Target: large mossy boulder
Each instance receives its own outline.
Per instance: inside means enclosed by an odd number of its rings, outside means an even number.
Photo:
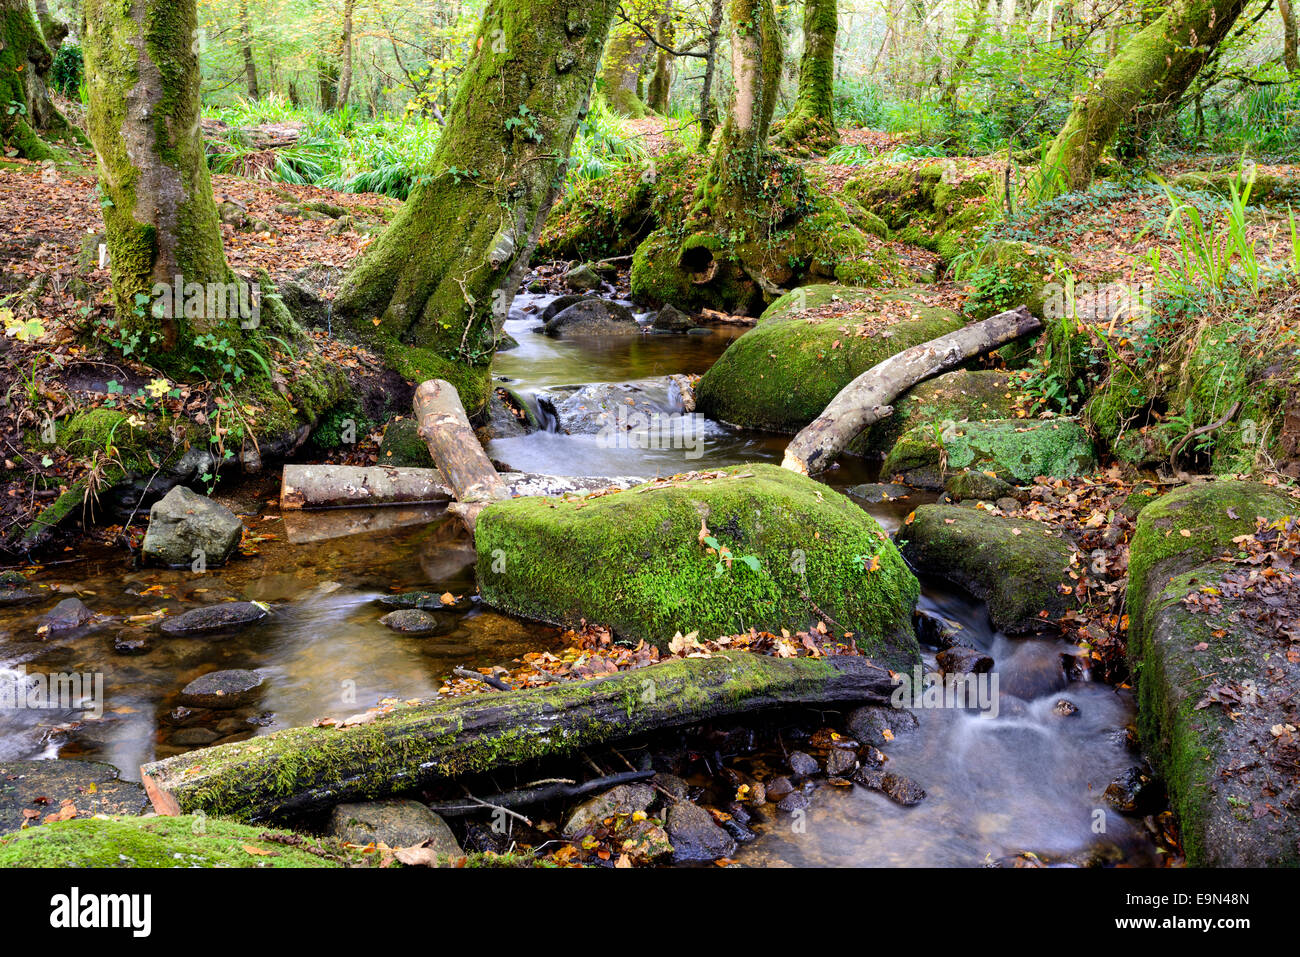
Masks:
[[[1071,540],[1043,523],[1031,520],[996,516],[977,508],[927,504],[918,508],[895,536],[902,553],[914,569],[946,579],[988,603],[989,617],[995,627],[1012,634],[1036,631],[1058,620],[1076,602],[1064,589],[1072,584],[1069,574],[1077,564],[1077,548]]]
[[[768,312],[756,327],[736,340],[701,378],[696,386],[697,412],[735,425],[793,434],[815,419],[835,396],[856,377],[892,355],[958,329],[962,321],[953,311],[928,304],[922,292],[901,290],[835,301],[843,304],[843,311],[829,305],[811,306],[799,311]],[[812,287],[804,302],[821,302],[819,290],[840,287]]]
[[[1045,420],[1012,419],[947,423],[924,423],[914,427],[901,436],[885,458],[881,472],[885,476],[902,475],[907,483],[922,488],[941,489],[951,472],[972,469],[993,472],[998,478],[1011,483],[1028,483],[1040,476],[1066,478],[1088,473],[1097,467],[1095,452],[1086,431],[1072,418]]]
[[[801,631],[818,623],[819,611],[853,636],[864,653],[897,668],[917,661],[918,649],[910,618],[920,587],[899,553],[875,521],[849,499],[810,479],[771,465],[752,465],[642,485],[623,492],[580,500],[524,498],[491,504],[478,517],[475,537],[481,595],[490,605],[520,616],[574,628],[584,621],[610,627],[619,638],[665,646],[676,632],[697,632],[701,641],[758,629]],[[703,540],[712,537],[725,555]]]
[[[1257,589],[1241,589],[1248,572],[1229,559],[1242,554],[1236,538],[1254,533],[1257,517],[1274,521],[1300,512],[1300,500],[1258,483],[1229,480],[1184,487],[1152,502],[1140,512],[1130,549],[1129,654],[1138,689],[1140,736],[1153,766],[1163,778],[1179,821],[1188,864],[1203,866],[1300,866],[1300,816],[1288,811],[1277,795],[1294,792],[1294,777],[1268,757],[1280,744],[1274,732],[1293,716],[1300,696],[1300,664],[1290,660],[1269,614],[1241,613],[1260,599]]]
[[[996,240],[985,244],[973,252],[965,277],[971,291],[964,305],[964,311],[971,319],[980,320],[1024,304],[1034,316],[1049,318],[1047,305],[1054,296],[1052,279],[1071,258],[1068,254],[1022,241]]]
[[[82,818],[48,824],[0,836],[0,867],[63,868],[303,868],[338,867],[362,861],[359,853],[350,852],[334,842],[202,816],[152,817]]]
[[[876,423],[849,444],[848,451],[856,454],[879,457],[887,454],[903,433],[923,423],[941,423],[1008,418],[1012,416],[1019,387],[1014,377],[1006,372],[962,369],[947,373],[914,386],[895,401],[893,413]]]

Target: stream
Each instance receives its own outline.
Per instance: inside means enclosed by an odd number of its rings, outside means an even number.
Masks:
[[[100,673],[105,677],[102,716],[73,711],[0,709],[0,761],[37,758],[89,759],[111,763],[134,781],[141,763],[199,747],[363,711],[382,699],[433,697],[454,666],[505,663],[528,651],[557,650],[560,631],[495,613],[473,600],[460,603],[451,629],[431,637],[406,637],[381,625],[376,597],[415,588],[471,597],[475,591],[473,547],[458,523],[434,507],[280,516],[277,476],[216,493],[261,537],[256,554],[204,573],[133,568],[118,550],[88,546],[43,565],[30,579],[82,599],[98,617],[89,626],[41,638],[36,632],[53,602],[0,609],[0,680],[22,680],[23,673]],[[924,582],[921,608],[961,627],[968,642],[995,657],[1003,691],[996,719],[958,709],[916,709],[919,726],[888,744],[890,767],[923,785],[928,797],[915,807],[903,807],[866,788],[822,786],[798,825],[769,806],[758,823],[759,839],[739,849],[736,860],[749,865],[888,865],[973,866],[1023,852],[1141,866],[1156,864],[1156,850],[1141,822],[1107,812],[1099,834],[1096,813],[1108,782],[1136,761],[1122,733],[1135,714],[1130,692],[1066,676],[1060,658],[1073,647],[1056,639],[1011,639],[990,629],[984,605],[946,585]],[[568,388],[594,383],[633,383],[646,408],[667,413],[681,409],[664,376],[704,372],[741,330],[725,327],[704,335],[651,335],[559,340],[538,333],[536,314],[551,298],[521,293],[504,328],[520,345],[498,355],[493,367],[547,428],[490,443],[491,457],[517,470],[556,474],[649,477],[756,461],[779,462],[787,439],[703,422],[698,453],[560,432],[546,404]],[[267,602],[271,616],[230,638],[160,636],[153,620],[127,621],[166,608],[172,614],[229,597]],[[256,704],[239,710],[192,712],[178,706],[178,690],[208,670],[258,668],[268,679]],[[864,506],[891,534],[912,508],[934,497],[915,492],[905,501]],[[851,461],[826,475],[828,484],[840,489],[877,479],[873,463]],[[1073,717],[1055,713],[1061,698],[1078,707]]]

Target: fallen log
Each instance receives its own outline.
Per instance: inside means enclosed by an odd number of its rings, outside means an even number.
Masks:
[[[495,469],[470,425],[457,391],[449,382],[435,379],[423,382],[414,393],[413,406],[419,425],[419,433],[426,443],[435,464],[458,503],[484,503],[510,497],[509,491]]]
[[[785,451],[782,467],[804,474],[813,474],[828,468],[855,437],[876,422],[892,414],[894,400],[914,385],[954,367],[967,359],[990,351],[1042,327],[1041,320],[1031,315],[1026,307],[1020,306],[898,353],[861,374],[841,390],[818,417],[795,436]]]
[[[419,504],[446,503],[452,499],[452,491],[442,484],[440,474],[436,470],[418,468],[370,467],[288,464],[283,467],[280,509],[316,509],[401,504]]]
[[[651,666],[555,687],[491,693],[404,707],[352,725],[290,728],[245,741],[211,747],[141,766],[142,780],[155,811],[168,816],[198,811],[250,821],[276,820],[350,801],[381,797],[412,790],[433,781],[522,764],[656,731],[783,705],[822,705],[834,702],[886,703],[894,688],[888,671],[861,656],[779,659],[742,651],[706,658],[674,659]]]

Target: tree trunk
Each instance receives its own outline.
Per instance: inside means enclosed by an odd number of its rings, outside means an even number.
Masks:
[[[45,78],[53,61],[53,54],[26,0],[0,0],[0,147],[16,150],[18,156],[35,161],[61,158],[63,153],[48,140],[79,137],[50,101]]]
[[[1232,27],[1246,5],[1246,0],[1173,0],[1160,17],[1129,40],[1087,92],[1077,97],[1071,114],[1050,148],[1046,160],[1026,190],[1030,201],[1044,201],[1068,191],[1084,188],[1090,183],[1096,164],[1122,124],[1140,108],[1165,108],[1177,102],[1210,54]]]
[[[197,20],[194,0],[85,0],[85,61],[90,93],[89,124],[99,163],[99,177],[113,291],[120,327],[133,352],[172,374],[187,375],[193,363],[210,364],[212,353],[200,357],[194,350],[194,337],[210,332],[235,346],[242,340],[240,322],[249,312],[225,308],[233,296],[238,307],[250,304],[251,294],[237,283],[225,260],[199,122],[199,66],[196,52]]]
[[[35,0],[36,16],[46,43],[52,51],[56,51],[68,35],[69,31],[69,25],[53,17],[49,10],[47,0]]]
[[[625,23],[612,31],[605,54],[602,76],[604,96],[611,109],[620,114],[635,118],[644,117],[647,113],[646,105],[638,94],[638,83],[641,72],[652,45],[634,24]]]
[[[709,149],[717,124],[717,116],[713,101],[713,86],[717,65],[717,54],[724,10],[724,0],[711,0],[712,4],[708,24],[707,53],[701,91],[699,113],[700,135],[698,146],[699,152],[705,152]]]
[[[780,659],[742,651],[713,657],[677,659],[584,682],[555,687],[483,694],[398,709],[365,722],[347,726],[291,728],[238,743],[210,747],[142,766],[142,781],[157,813],[167,815],[202,812],[249,821],[269,821],[319,810],[340,803],[404,793],[435,781],[515,766],[657,731],[784,705],[821,705],[836,702],[888,703],[894,685],[888,671],[858,656]]]
[[[241,49],[248,92],[250,99],[255,100],[260,98],[257,73],[252,47],[252,33],[247,0],[240,0],[239,9],[239,22]]]
[[[650,109],[661,114],[666,114],[669,110],[674,68],[674,58],[670,50],[674,45],[676,38],[676,32],[672,14],[672,5],[670,0],[661,11],[656,27],[656,40],[660,44],[656,49],[656,60],[655,69],[648,90],[648,105]]]
[[[848,444],[865,429],[894,412],[891,403],[907,389],[972,357],[986,353],[1020,337],[1041,328],[1041,320],[1021,306],[899,353],[861,374],[841,390],[819,417],[797,434],[787,447],[782,467],[804,474],[819,472],[829,467]]]
[[[1296,18],[1290,0],[1278,0],[1278,8],[1282,19],[1284,47],[1283,52],[1283,63],[1289,75],[1294,79],[1300,79],[1300,53],[1298,49],[1297,36],[1298,32]]]
[[[600,55],[617,3],[599,0],[578,7],[566,0],[491,0],[484,15],[479,34],[429,170],[395,218],[346,281],[335,303],[335,316],[410,380],[441,378],[453,383],[471,415],[485,408],[489,397],[488,372],[499,323],[504,320],[552,202],[581,117],[585,114]]]
[[[440,472],[434,469],[290,464],[283,467],[280,506],[282,510],[368,507],[378,505],[444,503],[452,499],[452,493],[444,484]]]
[[[784,120],[777,137],[778,142],[789,148],[825,152],[839,143],[834,121],[834,61],[838,19],[836,0],[805,0],[803,28],[804,49],[800,63],[797,100],[794,107]]]
[[[318,95],[321,111],[326,112],[334,111],[338,103],[338,96],[339,63],[325,54],[319,54],[316,63],[316,76]]]
[[[982,38],[993,6],[998,0],[976,0],[975,15],[970,31],[953,61],[948,79],[942,94],[942,100],[950,112],[955,112],[957,93],[961,80],[971,59]]]
[[[341,40],[341,67],[339,76],[337,102],[340,107],[346,105],[351,89],[353,70],[353,21],[356,0],[344,0],[343,15],[343,24]]]

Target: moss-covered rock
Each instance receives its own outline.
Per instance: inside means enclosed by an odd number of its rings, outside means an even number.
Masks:
[[[397,467],[432,468],[435,466],[427,445],[419,433],[418,422],[412,418],[401,418],[390,422],[385,428],[379,448],[379,464]]]
[[[1251,774],[1240,774],[1241,767],[1257,760],[1261,742],[1271,743],[1270,725],[1277,720],[1276,706],[1300,695],[1300,669],[1280,655],[1275,630],[1229,608],[1237,602],[1225,599],[1223,610],[1193,609],[1183,601],[1191,593],[1224,593],[1224,578],[1235,566],[1220,559],[1239,552],[1232,539],[1254,531],[1257,517],[1274,520],[1300,511],[1300,502],[1266,486],[1251,482],[1221,481],[1185,487],[1152,502],[1140,512],[1130,551],[1129,654],[1138,687],[1140,736],[1153,765],[1163,778],[1179,821],[1188,863],[1201,866],[1271,866],[1300,864],[1300,818],[1289,814],[1255,813],[1278,784],[1267,763]],[[1207,692],[1214,686],[1252,689],[1230,708],[1202,704]]]
[[[949,472],[969,468],[992,472],[1004,481],[1026,483],[1040,476],[1068,478],[1087,473],[1097,467],[1092,443],[1084,429],[1073,419],[1032,420],[1006,419],[983,421],[921,424],[904,433],[889,452],[882,466],[882,476],[904,475],[908,484],[929,488],[942,488]]]
[[[806,629],[823,613],[845,632],[852,632],[863,651],[894,666],[915,662],[918,652],[910,617],[918,592],[917,582],[876,522],[847,498],[810,479],[768,464],[733,468],[686,480],[657,482],[593,499],[562,501],[528,497],[489,505],[478,517],[475,540],[479,558],[479,588],[487,603],[520,616],[571,626],[586,621],[611,627],[619,637],[665,645],[676,632],[698,632],[702,640],[749,630]],[[731,559],[718,569],[722,547]],[[700,539],[714,537],[718,550]]]
[[[156,817],[99,817],[56,822],[0,836],[0,867],[71,868],[271,867],[339,867],[361,858],[335,842],[200,816]],[[317,847],[322,854],[311,854],[305,847]]]
[[[860,308],[831,318],[801,317],[800,312],[779,312],[733,342],[696,385],[697,410],[710,417],[742,426],[793,434],[814,419],[841,389],[866,370],[894,354],[960,328],[960,319],[951,310],[927,305],[922,297],[899,291],[893,294],[877,292],[872,302],[863,302]]]
[[[1015,395],[1018,390],[1015,379],[1005,372],[991,371],[956,370],[921,383],[904,393],[894,404],[894,412],[874,425],[849,444],[848,451],[858,454],[879,457],[887,454],[903,433],[923,423],[942,423],[972,420],[1010,418],[1013,412]]]
[[[1032,314],[1042,317],[1045,313],[1045,303],[1051,293],[1049,286],[1054,275],[1070,258],[1067,254],[1025,242],[998,240],[986,244],[973,253],[965,277],[972,290],[963,307],[969,318],[980,320],[1023,304]]]
[[[903,555],[914,568],[946,579],[988,602],[990,619],[996,628],[1012,633],[1031,632],[1059,619],[1076,601],[1062,590],[1072,582],[1068,575],[1078,559],[1074,542],[1041,522],[992,515],[981,509],[943,505],[921,505],[895,536]]]
[[[1249,185],[1249,203],[1267,205],[1278,204],[1292,204],[1300,200],[1300,177],[1254,171],[1244,174],[1242,169],[1213,171],[1195,171],[1180,174],[1172,179],[1172,185],[1186,189],[1212,193],[1225,198],[1231,196],[1233,189],[1242,196]]]

